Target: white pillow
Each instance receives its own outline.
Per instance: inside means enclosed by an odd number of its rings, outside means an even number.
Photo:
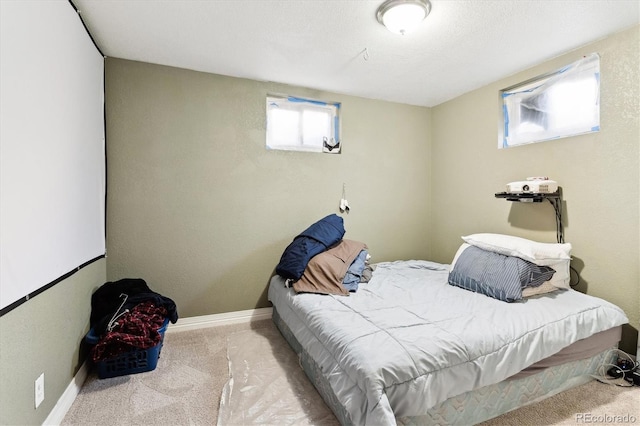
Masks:
[[[553,286],[557,289],[570,289],[570,258],[559,260],[551,259],[544,259],[531,262],[543,266],[548,266],[552,268],[556,271],[551,279],[545,283]],[[450,271],[452,270],[457,260],[464,250],[472,245],[464,242],[457,251],[450,265]],[[494,250],[478,244],[473,244],[483,249],[500,253],[500,254],[509,255],[505,250]],[[468,237],[462,237],[463,239],[473,237],[477,235],[498,235],[496,234],[475,234]],[[525,258],[520,255],[516,255],[516,257]],[[560,244],[563,245],[568,245],[570,251],[570,244]],[[542,243],[536,243],[531,241],[531,243],[538,244],[544,244]],[[523,240],[520,237],[519,240]]]
[[[518,237],[500,234],[482,233],[461,237],[465,242],[483,249],[509,256],[519,257],[541,266],[552,266],[562,260],[571,260],[570,253],[572,247],[570,243],[541,243]]]
[[[552,268],[556,271],[552,278],[547,282],[558,288],[565,289],[570,289],[570,260],[568,259],[566,260],[561,260],[554,263],[550,263],[546,265]]]

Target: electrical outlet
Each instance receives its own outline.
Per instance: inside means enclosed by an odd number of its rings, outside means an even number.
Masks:
[[[44,399],[44,373],[43,373],[36,379],[35,384],[35,408],[37,409]]]

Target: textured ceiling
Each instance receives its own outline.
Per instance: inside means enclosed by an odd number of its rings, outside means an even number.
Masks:
[[[394,35],[377,22],[375,13],[382,1],[348,0],[73,0],[96,43],[106,56],[128,59],[256,80],[277,82],[364,97],[425,106],[433,106],[596,40],[638,24],[640,20],[640,0],[431,0],[433,10],[419,29],[405,36]]]

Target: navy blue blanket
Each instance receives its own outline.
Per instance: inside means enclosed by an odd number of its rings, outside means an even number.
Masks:
[[[331,214],[318,221],[294,238],[284,251],[279,263],[276,268],[276,273],[284,278],[296,281],[300,279],[310,259],[314,256],[326,250],[339,242],[343,237],[345,233],[343,219],[335,214]]]

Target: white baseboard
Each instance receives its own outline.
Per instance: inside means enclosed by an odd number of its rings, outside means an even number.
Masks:
[[[216,326],[244,323],[272,318],[272,307],[268,308],[261,308],[249,310],[231,312],[193,317],[181,318],[174,324],[169,324],[166,333],[191,330]]]
[[[43,425],[60,425],[69,409],[70,409],[88,376],[89,370],[88,362],[86,360],[81,366],[61,396],[52,410],[44,421]]]

